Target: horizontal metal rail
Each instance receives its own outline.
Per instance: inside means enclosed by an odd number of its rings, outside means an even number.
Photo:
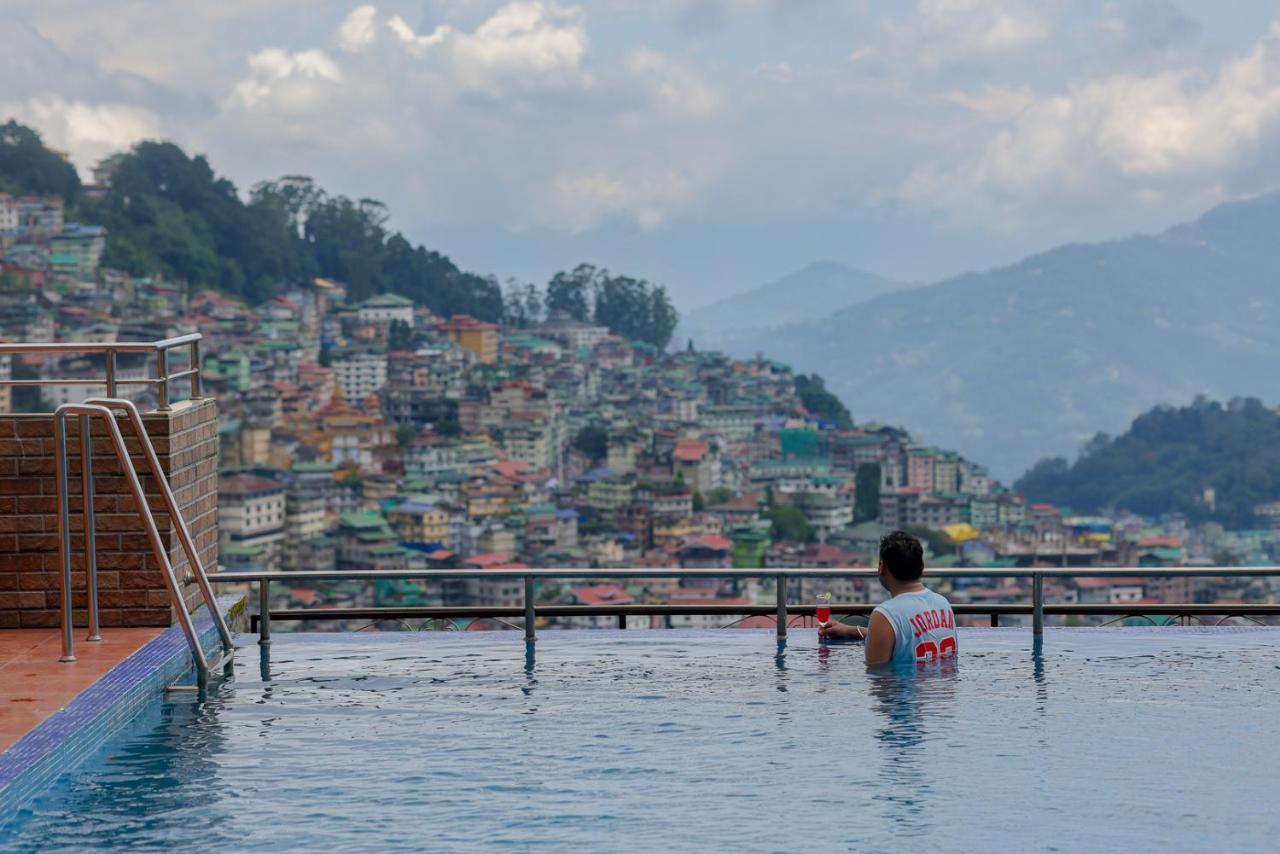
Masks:
[[[169,383],[174,380],[190,377],[191,399],[200,399],[202,395],[200,353],[202,334],[197,332],[151,342],[36,342],[0,343],[0,355],[61,354],[103,354],[105,364],[102,380],[108,398],[116,398],[118,385],[153,385],[157,388],[158,410],[169,411]],[[122,353],[154,353],[156,361],[156,376],[136,379],[117,379],[117,356]],[[97,378],[53,378],[49,379],[0,379],[0,387],[61,386],[97,383]],[[182,347],[189,348],[190,366],[186,369],[170,373],[168,369],[168,351]]]
[[[259,596],[259,644],[270,644],[271,618],[279,612],[287,619],[313,619],[294,615],[312,610],[275,612],[270,609],[271,582],[402,580],[460,580],[494,578],[524,578],[524,607],[507,609],[424,609],[414,612],[421,616],[445,616],[446,612],[462,615],[524,616],[526,640],[534,640],[534,626],[537,615],[578,614],[590,616],[705,614],[761,615],[775,614],[778,637],[786,637],[787,615],[813,613],[812,605],[787,609],[786,579],[877,578],[878,570],[866,567],[758,569],[696,568],[523,568],[363,571],[257,571],[223,572],[209,576],[210,583],[257,583]],[[955,604],[956,613],[991,614],[994,624],[1000,614],[1031,614],[1033,634],[1042,636],[1045,614],[1093,615],[1098,614],[1194,616],[1200,614],[1278,615],[1280,606],[1258,605],[1211,605],[1164,603],[1152,605],[1062,603],[1048,606],[1044,600],[1044,577],[1141,578],[1280,577],[1280,566],[1254,567],[1212,567],[951,568],[926,571],[925,578],[1031,578],[1031,603]],[[534,579],[737,578],[764,578],[774,577],[777,601],[771,605],[627,605],[605,606],[535,605],[533,583]],[[358,609],[316,609],[331,615],[314,619],[357,619],[361,616],[337,617],[337,613],[369,615],[386,611]],[[870,613],[874,605],[832,605],[834,614]]]
[[[646,568],[524,568],[354,571],[225,571],[210,575],[210,580],[222,583],[243,583],[260,581],[412,579],[443,580],[526,577],[560,579],[693,578],[878,578],[878,569],[867,567],[830,568]],[[924,578],[1032,578],[1036,576],[1094,578],[1119,577],[1280,577],[1280,566],[1260,567],[1185,567],[973,568],[926,569]]]
[[[100,353],[112,350],[119,352],[153,352],[157,350],[165,350],[198,342],[202,339],[202,333],[196,332],[150,342],[12,342],[0,343],[0,355],[9,354],[22,354],[48,352],[63,353]]]

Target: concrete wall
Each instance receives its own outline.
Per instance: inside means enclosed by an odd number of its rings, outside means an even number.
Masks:
[[[0,415],[0,628],[60,626],[61,565],[58,558],[53,420],[49,415]],[[162,569],[151,552],[149,541],[102,425],[96,422],[92,429],[99,602],[102,626],[169,626],[175,620]],[[213,399],[176,403],[172,411],[144,413],[145,424],[207,571],[217,567],[217,412]],[[78,626],[86,621],[78,421],[68,418],[69,470],[75,617]],[[189,609],[199,604],[200,597],[174,529],[135,441],[127,440],[171,560],[178,573]]]

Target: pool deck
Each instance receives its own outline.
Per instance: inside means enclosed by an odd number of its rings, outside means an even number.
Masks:
[[[61,634],[59,629],[0,629],[0,754],[5,751],[88,688],[116,666],[163,632],[163,627],[147,628],[111,628],[104,631],[102,641],[90,643],[78,637],[75,651],[78,661],[61,663]]]

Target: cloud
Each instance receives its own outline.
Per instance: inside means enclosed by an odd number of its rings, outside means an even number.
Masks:
[[[984,119],[991,121],[1005,121],[1015,118],[1036,103],[1035,95],[1029,86],[1016,86],[987,85],[975,92],[953,91],[943,94],[943,100],[955,104]]]
[[[399,16],[391,17],[386,24],[402,46],[418,57],[437,52],[443,53],[451,77],[466,88],[497,94],[506,85],[566,86],[588,82],[580,70],[589,44],[580,11],[534,0],[505,4],[469,33],[443,23],[425,35],[419,35]]]
[[[620,176],[597,171],[562,175],[553,184],[553,197],[561,223],[567,223],[573,231],[586,231],[604,221],[621,217],[629,219],[644,229],[654,229],[664,224],[673,208],[688,200],[691,188],[687,179],[673,170],[661,169]]]
[[[883,29],[888,51],[894,56],[930,70],[958,62],[994,59],[1023,52],[1048,40],[1053,31],[1052,4],[1034,0],[918,0],[914,13],[903,21],[885,20]],[[869,51],[865,47],[854,52],[855,57],[865,56]]]
[[[983,144],[978,155],[951,168],[929,165],[914,172],[903,187],[903,196],[918,203],[942,207],[957,215],[981,205],[1004,224],[1125,200],[1156,206],[1176,197],[1192,197],[1201,204],[1234,183],[1255,192],[1266,178],[1258,172],[1267,161],[1267,148],[1280,140],[1280,21],[1245,55],[1228,59],[1211,72],[1189,67],[1150,74],[1117,74],[1073,84],[1061,93],[1040,96],[1012,113]]]
[[[111,153],[125,149],[142,140],[161,137],[163,124],[155,114],[141,107],[116,103],[90,103],[65,99],[55,96],[33,98],[23,102],[0,102],[0,115],[8,115],[39,129],[47,142],[55,148],[67,152],[75,163],[83,168],[92,165]]]
[[[720,95],[688,63],[680,62],[661,52],[643,46],[633,51],[627,59],[627,69],[662,108],[693,117],[706,116],[715,112],[720,106]]]
[[[358,7],[350,13],[339,28],[337,35],[338,46],[341,50],[351,53],[359,52],[372,45],[376,39],[376,20],[377,10],[375,6],[367,4]]]
[[[251,110],[271,101],[277,106],[296,113],[316,107],[328,87],[343,82],[343,73],[335,61],[322,50],[314,49],[292,52],[277,48],[268,48],[251,55],[248,60],[249,75],[234,85],[227,102],[229,107]]]

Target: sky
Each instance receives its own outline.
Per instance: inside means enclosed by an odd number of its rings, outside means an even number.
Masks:
[[[997,265],[1058,244],[1160,230],[1219,203],[1280,187],[1280,0],[1106,2],[1102,0],[592,0],[384,0],[370,4],[329,0],[0,0],[0,114],[33,125],[86,172],[100,157],[144,139],[166,138],[201,154],[245,191],[258,180],[305,173],[333,192],[380,199],[390,205],[393,226],[472,271],[539,282],[582,261],[662,282],[686,311],[825,258],[916,282]]]

